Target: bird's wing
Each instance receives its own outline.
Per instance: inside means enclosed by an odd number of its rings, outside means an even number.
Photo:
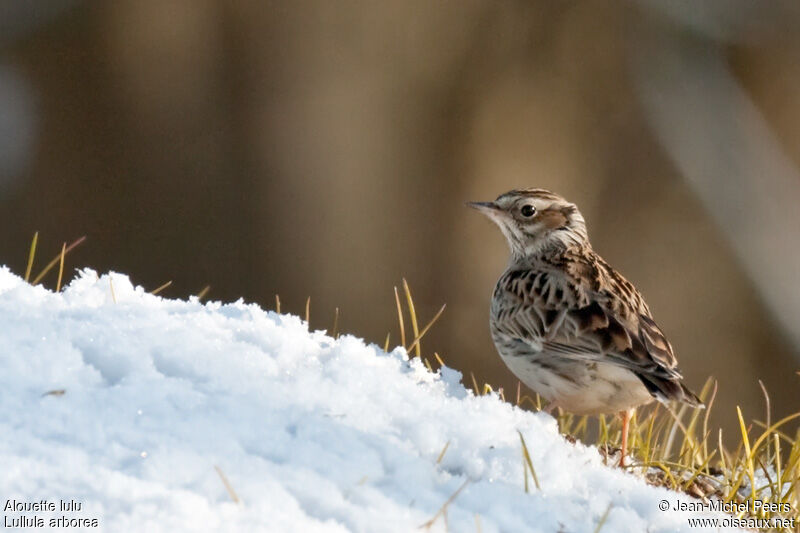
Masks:
[[[619,296],[607,291],[586,293],[553,274],[529,271],[496,290],[505,292],[501,299],[506,301],[505,309],[493,326],[506,335],[529,344],[533,351],[546,355],[591,362],[605,362],[626,368],[635,373],[654,396],[661,400],[679,400],[694,404],[700,403],[696,396],[683,386],[672,347],[659,327],[645,309],[631,309]]]

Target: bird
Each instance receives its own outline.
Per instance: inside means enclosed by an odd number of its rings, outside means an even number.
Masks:
[[[685,385],[672,347],[637,288],[596,253],[590,243],[584,218],[576,205],[545,189],[532,188],[508,191],[491,202],[467,202],[498,226],[509,244],[510,256],[508,266],[495,285],[490,304],[490,329],[493,342],[502,360],[519,380],[548,401],[547,413],[556,408],[579,415],[619,414],[622,420],[620,467],[625,467],[629,422],[635,408],[655,400],[665,404],[680,402],[699,408],[705,407],[699,397]]]

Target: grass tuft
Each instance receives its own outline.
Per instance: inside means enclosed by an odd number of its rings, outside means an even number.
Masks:
[[[438,456],[436,462],[436,464],[440,464],[444,457],[449,447],[450,443],[450,441],[448,440]]]
[[[63,249],[61,253],[57,254],[30,283],[33,285],[37,285],[55,266],[61,262],[63,257],[76,247],[81,244],[86,240],[86,236],[82,236],[74,241]],[[31,255],[29,262],[31,267],[33,263],[33,258]],[[31,250],[31,254],[33,254],[35,250],[35,246],[32,245]],[[33,239],[36,240],[38,236],[38,232]]]
[[[402,307],[399,296],[398,291],[396,285],[394,288],[394,293],[397,309],[398,317],[398,321],[400,333],[401,344],[404,348],[406,346],[405,331]]]
[[[60,292],[61,288],[61,284],[63,275],[64,263],[66,251],[66,243],[63,243],[60,258],[58,275],[56,288],[56,292]]]
[[[534,481],[536,488],[541,491],[541,487],[538,480],[531,458],[529,451],[521,431],[518,431],[521,443],[523,458],[524,484],[525,492],[528,493],[528,472],[530,472]]]
[[[24,279],[27,282],[29,282],[32,268],[34,261],[39,232],[37,230],[34,234],[29,251],[27,264]]]
[[[468,478],[445,502],[432,518],[420,526],[420,529],[424,529],[429,530],[440,517],[442,517],[445,523],[445,530],[450,530],[447,526],[447,509],[449,506],[467,486],[471,482]]]
[[[614,505],[610,503],[605,511],[598,521],[597,525],[594,530],[594,533],[599,533],[602,528],[604,525],[613,506]]]
[[[412,325],[412,329],[416,340],[412,344],[412,346],[416,346],[416,356],[421,358],[421,345],[419,341],[420,337],[417,320],[415,307],[408,283],[404,277],[402,281]],[[408,351],[410,351],[412,347],[408,347]]]
[[[338,331],[339,313],[339,309],[337,306],[335,309],[333,326],[331,335],[334,339],[338,339],[339,335]]]
[[[242,504],[241,500],[229,481],[227,477],[224,473],[219,466],[215,465],[214,468],[221,480],[232,501],[237,504]]]
[[[157,295],[164,290],[170,286],[171,286],[172,282],[171,280],[166,282],[157,288],[150,292],[151,295]]]
[[[198,301],[202,301],[208,294],[211,289],[211,285],[207,285],[201,289],[201,291],[196,294],[196,299],[197,297]]]

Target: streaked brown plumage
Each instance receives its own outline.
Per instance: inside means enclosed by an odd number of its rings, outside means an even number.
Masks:
[[[511,259],[507,269],[497,282],[492,298],[490,324],[493,341],[503,360],[521,380],[555,406],[576,414],[627,413],[633,408],[656,399],[663,402],[678,401],[699,407],[702,403],[683,383],[672,347],[654,320],[648,307],[638,290],[594,251],[589,242],[584,220],[577,207],[555,194],[541,188],[506,192],[493,202],[474,202],[469,204],[485,214],[500,227],[511,248]],[[627,415],[622,418],[627,428]]]

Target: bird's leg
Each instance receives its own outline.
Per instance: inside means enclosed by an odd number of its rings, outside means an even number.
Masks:
[[[626,410],[619,413],[621,417],[622,421],[621,450],[621,453],[619,465],[622,469],[626,466],[625,461],[627,450],[628,439],[629,425],[630,420],[633,409],[629,409],[631,410]]]

